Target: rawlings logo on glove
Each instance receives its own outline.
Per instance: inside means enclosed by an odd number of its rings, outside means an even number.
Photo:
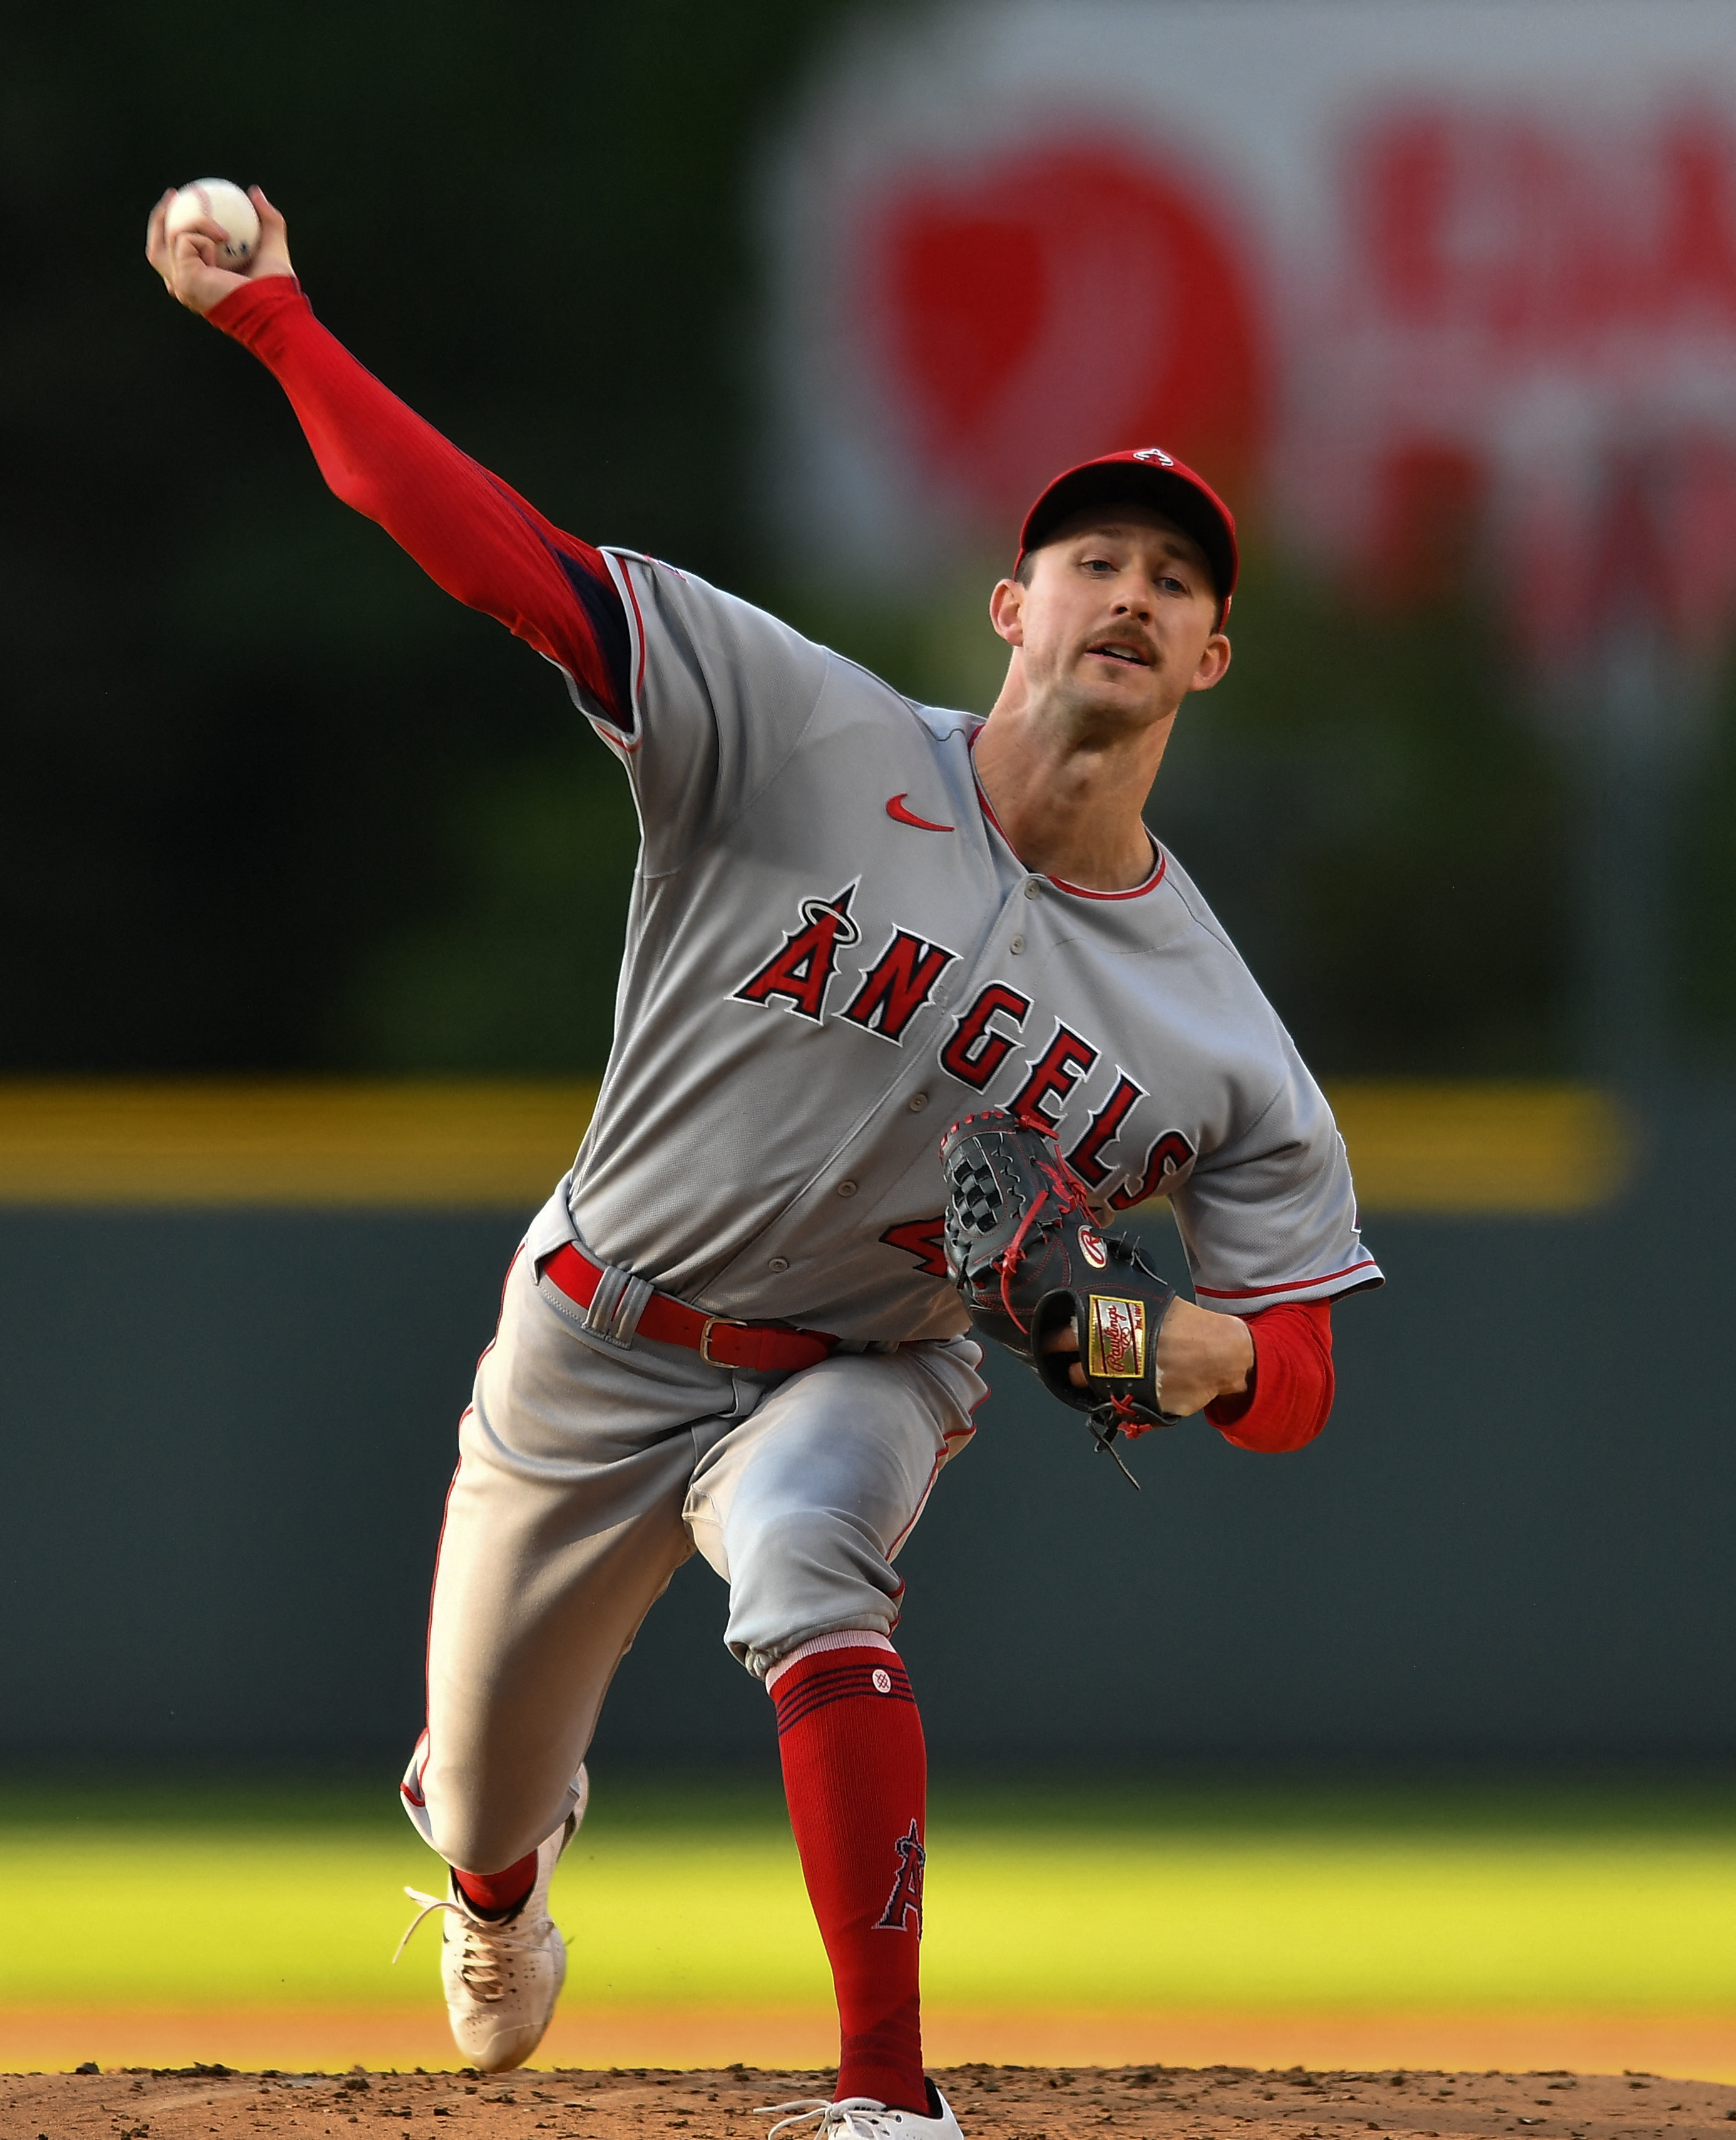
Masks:
[[[977,1328],[1028,1361],[1052,1393],[1086,1416],[1099,1450],[1108,1450],[1119,1433],[1131,1437],[1177,1420],[1162,1409],[1158,1333],[1175,1291],[1142,1259],[1134,1241],[1096,1230],[1084,1186],[1065,1166],[1051,1136],[998,1108],[966,1117],[949,1130],[940,1147],[947,1195],[942,1240],[947,1266]],[[1079,1352],[1050,1348],[1049,1342],[1070,1326],[1078,1334]],[[1085,1386],[1075,1388],[1069,1372],[1077,1363]]]

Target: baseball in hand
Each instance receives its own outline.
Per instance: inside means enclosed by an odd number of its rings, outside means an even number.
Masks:
[[[239,187],[224,179],[208,178],[180,187],[168,208],[164,228],[170,239],[193,222],[206,218],[224,228],[229,233],[226,242],[218,247],[215,265],[236,272],[244,269],[257,247],[260,228],[258,216],[251,201]]]

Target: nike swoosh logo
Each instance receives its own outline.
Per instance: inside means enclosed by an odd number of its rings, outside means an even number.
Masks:
[[[937,823],[917,816],[903,807],[907,791],[888,799],[885,807],[888,816],[896,822],[919,829],[939,832],[950,832],[957,828],[952,826]]]

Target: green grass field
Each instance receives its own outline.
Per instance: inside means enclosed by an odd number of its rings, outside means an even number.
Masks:
[[[1642,1784],[1133,1784],[937,1785],[931,1814],[926,1988],[935,2004],[981,2007],[1573,2008],[1705,2013],[1736,2007],[1736,1792],[1702,1779]],[[396,1971],[387,1962],[411,1912],[402,1886],[436,1887],[439,1870],[382,1789],[326,1782],[273,1790],[221,1781],[140,1786],[124,1808],[87,1784],[0,1784],[0,1873],[17,1936],[0,1944],[0,1998],[11,2006],[300,2006],[428,2001],[435,1967],[436,1926],[426,1926]],[[568,1995],[598,2005],[788,2005],[825,2000],[828,1979],[776,1793],[735,1782],[675,1784],[604,1776],[554,1890],[572,1954]]]

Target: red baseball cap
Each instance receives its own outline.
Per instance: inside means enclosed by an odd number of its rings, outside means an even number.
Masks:
[[[1079,510],[1101,504],[1134,501],[1144,503],[1171,520],[1198,543],[1207,560],[1221,601],[1220,623],[1227,616],[1240,567],[1234,518],[1227,505],[1200,476],[1161,448],[1147,447],[1107,454],[1070,469],[1052,480],[1032,504],[1021,527],[1016,571],[1029,552],[1042,546],[1062,522]]]

